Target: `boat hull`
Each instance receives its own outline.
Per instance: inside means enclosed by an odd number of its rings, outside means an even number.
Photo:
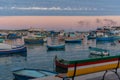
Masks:
[[[71,40],[65,39],[65,43],[81,43],[81,39]]]
[[[58,74],[55,72],[45,70],[35,69],[21,69],[19,70],[13,71],[14,79],[15,80],[28,80],[38,78],[49,76],[54,76]],[[17,73],[20,72],[20,70],[22,74]],[[25,70],[27,71],[29,72],[25,72]],[[35,76],[30,75],[32,74]],[[23,71],[23,72],[22,73],[22,71]],[[23,73],[24,72],[26,73]],[[32,73],[32,72],[33,72],[34,73]],[[36,74],[35,75],[35,73],[36,73]],[[31,74],[30,74],[30,73],[31,73]]]
[[[89,47],[90,55],[94,55],[98,56],[96,55],[101,56],[109,56],[109,50],[104,49],[95,47]]]
[[[44,43],[44,40],[42,39],[26,39],[24,40],[25,44],[35,44]]]
[[[116,40],[120,39],[120,36],[114,36],[112,37]]]
[[[50,50],[54,50],[65,49],[65,44],[61,45],[47,45],[47,49]]]
[[[92,36],[87,36],[87,39],[96,39],[96,37]]]
[[[20,46],[15,48],[14,48],[10,50],[0,50],[0,55],[2,55],[14,53],[18,53],[27,52],[27,48],[24,46]]]
[[[69,61],[61,59],[63,60],[56,59],[55,61],[56,65],[56,69],[58,73],[59,72],[61,73],[61,71],[66,71],[62,73],[66,73],[67,77],[71,77],[74,76],[74,72],[76,77],[77,76],[87,74],[101,71],[113,69],[116,69],[117,65],[119,68],[120,66],[118,63],[120,55],[116,56],[110,56],[104,57],[94,58],[81,60]],[[75,66],[77,70],[75,72]],[[58,70],[59,67],[59,71]]]
[[[96,41],[113,41],[115,39],[112,37],[98,37],[97,36]]]

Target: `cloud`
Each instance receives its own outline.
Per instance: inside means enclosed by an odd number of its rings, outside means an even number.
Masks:
[[[80,7],[76,8],[70,7],[16,7],[12,6],[14,7],[0,7],[0,9],[4,9],[17,10],[42,10],[55,11],[93,11],[102,10],[102,8],[98,9],[100,8],[88,7]]]
[[[5,8],[1,7],[0,6],[0,10]]]

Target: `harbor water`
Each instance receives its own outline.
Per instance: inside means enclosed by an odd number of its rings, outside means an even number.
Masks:
[[[110,50],[110,54],[111,56],[114,55],[119,55],[120,51],[120,44],[117,40],[113,42],[96,42],[96,40],[89,40],[85,39],[80,43],[66,43],[65,46],[65,50],[60,50],[48,51],[46,45],[46,43],[42,44],[26,44],[27,49],[27,53],[19,53],[8,55],[4,55],[0,56],[0,80],[13,80],[14,78],[13,74],[12,76],[12,71],[15,70],[23,68],[27,68],[42,69],[53,71],[55,70],[54,61],[54,59],[55,55],[56,55],[61,58],[69,60],[71,60],[86,59],[91,58],[96,56],[90,56],[89,50],[88,48],[89,46],[93,46],[101,48]],[[14,44],[19,44],[17,43],[21,44],[25,42],[24,41],[20,39],[15,39],[17,40],[13,40],[5,41],[5,43]],[[19,55],[21,54],[27,54],[25,55]],[[94,76],[93,77],[94,79]]]

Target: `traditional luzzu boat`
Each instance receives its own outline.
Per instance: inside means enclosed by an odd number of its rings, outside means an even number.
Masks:
[[[7,35],[7,39],[14,39],[21,38],[23,37],[14,33],[10,33]]]
[[[64,50],[65,48],[65,43],[63,42],[59,42],[59,40],[54,38],[52,39],[48,38],[47,45],[47,49],[50,50]]]
[[[25,44],[35,44],[44,43],[44,40],[43,39],[35,38],[25,38],[24,40]]]
[[[26,52],[27,50],[26,46],[24,45],[17,45],[19,46],[5,44],[4,43],[0,43],[0,55],[5,54],[3,55],[7,54],[16,53]]]
[[[100,30],[96,30],[96,41],[113,41],[114,39],[113,35],[109,29],[105,28],[102,29],[101,27]]]
[[[47,40],[46,36],[36,35],[32,35],[30,36],[29,36],[25,38],[24,37],[24,42],[27,44],[40,44],[46,42]]]
[[[67,38],[66,40],[65,38],[65,43],[80,43],[82,40],[79,38],[74,39],[76,38]]]
[[[82,39],[81,39],[79,34],[71,33],[67,34],[65,35],[67,35],[65,39],[65,43],[81,43]]]
[[[61,49],[65,49],[65,44],[47,44],[48,51],[49,50],[56,50]]]
[[[37,78],[41,78],[50,76],[54,76],[58,74],[55,72],[45,70],[35,69],[19,69],[21,70],[17,70],[13,71],[13,75],[15,76],[14,80],[28,80]]]
[[[109,50],[100,48],[94,47],[89,47],[90,55],[94,55],[103,56],[109,56]]]
[[[117,74],[117,70],[120,66],[120,55],[117,55],[113,56],[107,56],[94,58],[90,58],[77,60],[68,60],[60,59],[56,57],[55,56],[55,61],[56,71],[62,74],[58,76],[62,77],[60,76],[64,77],[68,77],[69,78],[86,74],[95,73],[95,72],[106,71],[103,77],[104,77],[107,72],[107,70],[115,69],[115,74]]]
[[[113,36],[103,36],[99,37],[96,37],[96,41],[113,41],[114,40]]]

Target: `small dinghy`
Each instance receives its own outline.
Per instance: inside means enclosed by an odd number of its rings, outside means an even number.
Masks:
[[[27,47],[26,49],[25,45],[17,45],[19,46],[12,45],[1,43],[0,44],[0,55],[3,54],[8,54],[15,53],[26,52],[27,51]]]
[[[109,56],[109,50],[104,49],[95,47],[89,47],[90,53],[92,55],[105,56]]]
[[[57,49],[64,49],[65,48],[65,44],[47,44],[47,48],[50,50]]]
[[[59,42],[58,38],[51,38],[53,39],[49,38],[47,42],[47,49],[50,50],[58,50],[65,49],[65,43],[63,42]]]
[[[38,78],[41,78],[49,76],[53,76],[57,75],[57,73],[50,71],[37,69],[19,69],[21,70],[17,70],[13,71],[13,74],[15,78],[13,79],[16,80],[26,80]]]
[[[65,39],[65,42],[68,43],[80,43],[81,41],[81,39]]]

